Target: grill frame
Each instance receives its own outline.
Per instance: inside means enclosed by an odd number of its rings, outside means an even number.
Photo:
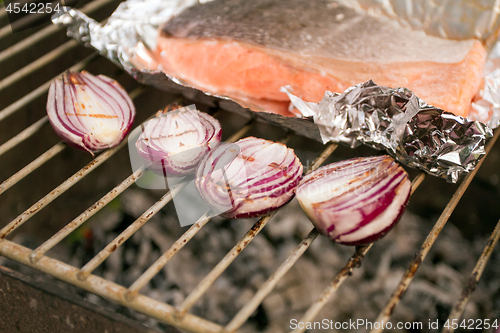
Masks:
[[[159,211],[181,190],[182,186],[175,187],[165,194],[140,217],[82,268],[76,268],[44,254],[135,182],[143,170],[137,170],[110,191],[94,204],[36,249],[32,250],[5,238],[13,231],[125,146],[128,141],[124,140],[120,145],[101,153],[89,163],[5,226],[0,229],[0,254],[100,296],[177,327],[194,332],[236,332],[248,319],[286,273],[305,252],[318,236],[318,232],[313,228],[302,240],[288,257],[260,287],[251,300],[224,326],[187,312],[232,262],[238,255],[265,226],[275,213],[259,219],[245,235],[182,302],[177,308],[139,293],[140,289],[152,279],[168,262],[210,220],[203,216],[193,225],[145,272],[128,288],[97,276],[92,273],[110,254]],[[432,246],[499,136],[500,131],[496,131],[494,137],[487,146],[487,153],[476,169],[463,179],[427,237],[376,321],[388,320]],[[373,244],[356,249],[354,254],[299,321],[312,321],[355,268],[360,265]],[[472,291],[471,286],[478,282],[491,253],[500,237],[500,220],[471,275],[449,318],[460,318]],[[61,46],[9,76],[0,80],[0,90],[26,78],[35,70],[64,55],[67,49],[78,47],[75,41],[70,40]],[[0,195],[63,150],[66,144],[59,142],[12,176],[0,184]],[[47,37],[62,28],[50,25],[29,37],[0,52],[0,63],[28,49],[29,44]],[[47,92],[52,79],[0,111],[0,121],[3,121]],[[0,156],[37,133],[42,127],[47,126],[48,118],[44,116],[15,136],[0,145]],[[337,146],[330,143],[307,171],[313,171],[332,154]],[[95,53],[72,65],[71,70],[78,71],[84,69],[98,57]],[[96,0],[86,5],[82,11],[92,11],[112,2],[114,0]],[[243,136],[254,124],[254,120],[236,131],[227,141],[234,141]],[[412,180],[412,195],[424,180],[425,175],[422,171]],[[139,87],[129,93],[135,100],[146,88]],[[0,40],[10,34],[6,26],[0,28]],[[0,10],[0,21],[5,18],[5,8]],[[374,329],[370,332],[381,332],[383,329]],[[297,329],[292,332],[302,332],[306,330]],[[442,330],[449,333],[454,330]]]

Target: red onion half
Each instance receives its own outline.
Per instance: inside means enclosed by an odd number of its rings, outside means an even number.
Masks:
[[[135,108],[132,101],[127,93],[119,83],[108,77],[101,75],[95,76],[85,71],[78,73],[69,71],[52,83],[49,89],[47,105],[47,112],[50,123],[58,136],[71,146],[91,152],[91,153],[116,146],[123,140],[130,130],[135,117]]]
[[[302,175],[303,167],[293,150],[283,144],[253,137],[249,137],[240,140],[233,144],[222,144],[207,155],[200,164],[196,172],[195,185],[202,198],[211,208],[213,212],[227,218],[242,218],[262,216],[278,208],[291,200]]]
[[[136,143],[136,147],[140,155],[148,164],[149,169],[160,175],[179,177],[193,174],[204,155],[220,143],[222,132],[220,124],[215,118],[194,108],[194,106],[182,107],[175,105],[167,107],[164,111],[158,112],[157,116],[146,122]]]
[[[297,198],[301,206],[315,226],[320,232],[336,242],[351,245],[360,245],[372,242],[383,236],[394,226],[401,216],[410,197],[411,183],[405,170],[401,167],[389,156],[375,156],[377,157],[356,158],[331,164],[317,169],[304,177],[301,181],[296,192]]]

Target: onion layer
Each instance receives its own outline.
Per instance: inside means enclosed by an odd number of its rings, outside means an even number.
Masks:
[[[249,137],[232,144],[222,144],[207,155],[200,164],[196,173],[195,184],[202,198],[211,207],[213,212],[227,218],[241,218],[262,216],[280,207],[293,198],[295,190],[301,178],[303,167],[293,150],[280,143],[270,141],[253,137]]]
[[[394,226],[401,216],[409,199],[411,187],[411,183],[405,170],[401,167],[389,156],[378,156],[365,158],[356,158],[331,164],[317,169],[303,178],[296,191],[297,198],[301,206],[315,226],[320,232],[336,242],[351,245],[360,245],[372,242],[383,236]]]
[[[148,164],[149,169],[160,175],[180,177],[195,173],[198,165],[207,152],[220,143],[222,133],[220,123],[210,115],[196,110],[194,106],[184,107],[175,105],[167,107],[164,111],[157,112],[157,116],[146,122],[136,143],[136,147],[140,155]]]
[[[135,115],[135,108],[131,99],[121,85],[111,78],[101,75],[95,76],[85,71],[78,73],[69,71],[52,83],[49,89],[47,105],[47,112],[50,123],[58,136],[70,145],[93,153],[100,150],[110,148],[119,144],[130,131]]]

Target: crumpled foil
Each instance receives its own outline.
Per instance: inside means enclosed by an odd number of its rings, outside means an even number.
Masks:
[[[450,182],[457,182],[461,175],[472,170],[485,154],[485,144],[493,135],[492,130],[481,122],[468,120],[425,103],[406,88],[392,88],[380,86],[371,81],[348,88],[343,94],[327,92],[320,103],[305,102],[291,93],[287,88],[283,89],[289,96],[293,104],[305,115],[312,116],[319,127],[323,142],[341,142],[353,147],[364,144],[380,150],[384,149],[397,160],[403,164],[421,169],[432,175],[445,178]]]
[[[198,3],[198,0],[129,0],[121,3],[104,24],[100,24],[78,10],[64,7],[63,14],[53,16],[53,23],[65,25],[69,36],[83,43],[88,47],[92,47],[102,55],[120,65],[129,72],[135,69],[135,65],[131,62],[135,54],[143,53],[155,49],[159,26],[173,16],[188,7]]]
[[[331,0],[350,7],[397,19],[400,23],[436,36],[459,39],[476,38],[482,41],[490,50],[484,73],[484,82],[474,100],[467,120],[426,104],[404,88],[392,89],[364,84],[353,87],[341,95],[327,92],[323,101],[318,104],[304,102],[289,93],[291,101],[305,118],[313,118],[319,129],[307,119],[290,118],[270,113],[259,113],[264,118],[311,138],[326,141],[341,141],[353,146],[363,143],[386,150],[404,164],[420,168],[434,175],[456,182],[461,175],[472,170],[484,153],[484,144],[491,135],[491,129],[500,126],[500,44],[496,44],[500,23],[500,0],[404,0]],[[140,68],[133,62],[134,58],[147,59],[148,55],[155,49],[159,26],[173,16],[190,6],[211,0],[128,0],[121,3],[104,25],[89,18],[78,10],[66,9],[64,14],[53,18],[53,22],[67,26],[69,36],[95,49],[101,54],[126,70],[140,82],[184,94],[209,103],[215,100],[210,92],[200,93],[178,78],[168,76],[163,73]],[[232,111],[246,112],[244,108],[227,98],[216,103]],[[333,105],[343,112],[333,112]]]

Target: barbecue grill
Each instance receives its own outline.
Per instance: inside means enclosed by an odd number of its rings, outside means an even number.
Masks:
[[[248,231],[183,300],[176,306],[157,300],[140,292],[189,241],[196,239],[197,233],[211,220],[204,215],[191,226],[146,270],[130,285],[122,285],[93,273],[99,266],[171,201],[183,189],[181,184],[161,194],[159,199],[82,267],[76,267],[57,259],[48,253],[79,227],[134,184],[143,171],[139,170],[128,174],[126,148],[127,141],[92,158],[87,154],[75,151],[60,142],[50,128],[45,111],[46,95],[50,84],[56,76],[68,69],[75,70],[87,69],[91,72],[112,76],[122,83],[136,103],[138,114],[134,127],[173,100],[193,101],[200,108],[215,115],[222,123],[226,141],[234,141],[249,134],[264,135],[269,139],[310,147],[316,153],[316,160],[308,165],[308,172],[331,160],[334,151],[343,149],[334,144],[324,146],[263,122],[253,115],[232,114],[217,104],[208,105],[198,102],[196,93],[190,96],[193,100],[141,86],[111,63],[66,37],[63,28],[48,24],[16,33],[11,33],[4,7],[0,12],[0,151],[2,167],[0,188],[2,217],[0,225],[0,255],[28,266],[75,286],[178,328],[193,332],[236,332],[249,319],[317,238],[319,234],[313,227],[289,255],[228,322],[221,323],[190,313],[192,308],[232,263],[272,220],[276,212],[258,219]],[[450,200],[442,208],[442,212],[420,247],[414,249],[416,254],[391,294],[386,295],[387,301],[378,318],[367,318],[374,322],[388,321],[427,255],[483,163],[489,163],[487,154],[478,167],[461,181]],[[352,256],[340,271],[332,274],[331,281],[309,306],[297,322],[312,322],[373,248],[378,247],[377,243],[355,248]],[[500,221],[495,228],[460,295],[456,294],[456,302],[448,319],[460,319],[466,305],[480,278],[500,236]],[[105,19],[119,3],[113,0],[79,1],[80,10],[100,20]],[[16,242],[14,236],[20,229],[35,230],[47,240],[32,249]],[[410,171],[412,178],[412,195],[423,182],[433,182],[438,180],[421,172]],[[88,205],[75,219],[71,208],[83,205]],[[499,134],[498,130],[487,146],[487,153],[491,150]],[[19,205],[18,201],[34,203],[27,206]],[[71,165],[85,165],[81,168],[69,169]],[[373,327],[372,332],[382,332],[382,328]],[[296,328],[293,332],[302,332],[306,329]],[[261,128],[272,128],[272,132],[266,132]],[[110,183],[121,176],[121,182]],[[30,181],[38,187],[29,188]],[[104,194],[96,201],[95,196]],[[447,333],[454,330],[443,328]],[[45,223],[43,228],[36,224]]]

